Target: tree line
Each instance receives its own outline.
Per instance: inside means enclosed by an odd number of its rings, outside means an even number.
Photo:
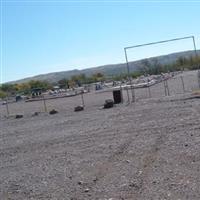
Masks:
[[[4,98],[7,96],[13,96],[17,94],[22,95],[30,95],[32,90],[38,88],[42,89],[43,91],[52,90],[54,89],[54,86],[59,86],[59,88],[64,89],[73,88],[78,86],[82,86],[84,84],[88,84],[105,80],[105,77],[103,73],[96,73],[89,76],[87,77],[85,74],[73,75],[70,79],[64,78],[55,83],[51,83],[47,81],[32,80],[24,83],[8,84],[2,84],[0,87],[0,98]]]

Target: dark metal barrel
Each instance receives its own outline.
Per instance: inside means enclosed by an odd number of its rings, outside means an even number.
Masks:
[[[120,90],[114,90],[113,93],[114,104],[118,104],[122,102],[122,95]]]

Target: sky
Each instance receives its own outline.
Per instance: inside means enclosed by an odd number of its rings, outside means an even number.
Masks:
[[[79,0],[69,1],[65,0],[59,1],[15,0],[0,0],[0,15],[1,19],[0,44],[1,48],[0,65],[0,83],[2,83],[36,75],[53,72],[88,68],[108,64],[122,63],[125,62],[124,47],[163,40],[188,36],[195,36],[197,49],[200,49],[200,28],[199,24],[200,14],[200,1],[163,1],[142,1],[127,0],[121,1],[114,0],[104,1],[83,1]],[[131,49],[128,52],[128,59],[132,61],[144,58],[188,50],[193,50],[193,44],[191,39],[153,46]]]

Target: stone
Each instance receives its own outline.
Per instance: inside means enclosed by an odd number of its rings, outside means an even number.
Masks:
[[[84,108],[81,104],[80,106],[76,106],[74,109],[75,112],[82,111],[84,110]]]
[[[87,188],[83,191],[85,192],[89,192],[89,188]]]
[[[52,115],[53,114],[57,114],[59,112],[54,109],[52,110],[48,113]]]
[[[36,112],[32,114],[33,117],[36,116],[40,115],[39,114],[39,112]]]
[[[15,117],[16,119],[23,118],[23,115],[19,114],[18,113]]]
[[[112,108],[114,104],[113,100],[111,99],[107,99],[106,101],[105,99],[104,109]]]
[[[96,181],[98,180],[96,176],[93,180],[93,182],[98,182]]]
[[[84,182],[80,181],[79,180],[78,185],[83,185],[83,183]]]

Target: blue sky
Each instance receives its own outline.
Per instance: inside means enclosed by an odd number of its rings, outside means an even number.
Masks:
[[[33,1],[8,1],[1,0],[1,41],[1,83],[44,73],[76,69],[80,69],[102,65],[123,62],[125,61],[123,48],[127,46],[186,36],[195,35],[198,49],[200,46],[200,28],[199,24],[200,14],[200,1],[141,1],[75,1]],[[165,45],[158,45],[150,47],[140,48],[129,51],[129,60],[135,60],[148,57],[171,53],[179,51],[189,50],[193,48],[191,40],[184,40],[184,41],[172,43]]]

